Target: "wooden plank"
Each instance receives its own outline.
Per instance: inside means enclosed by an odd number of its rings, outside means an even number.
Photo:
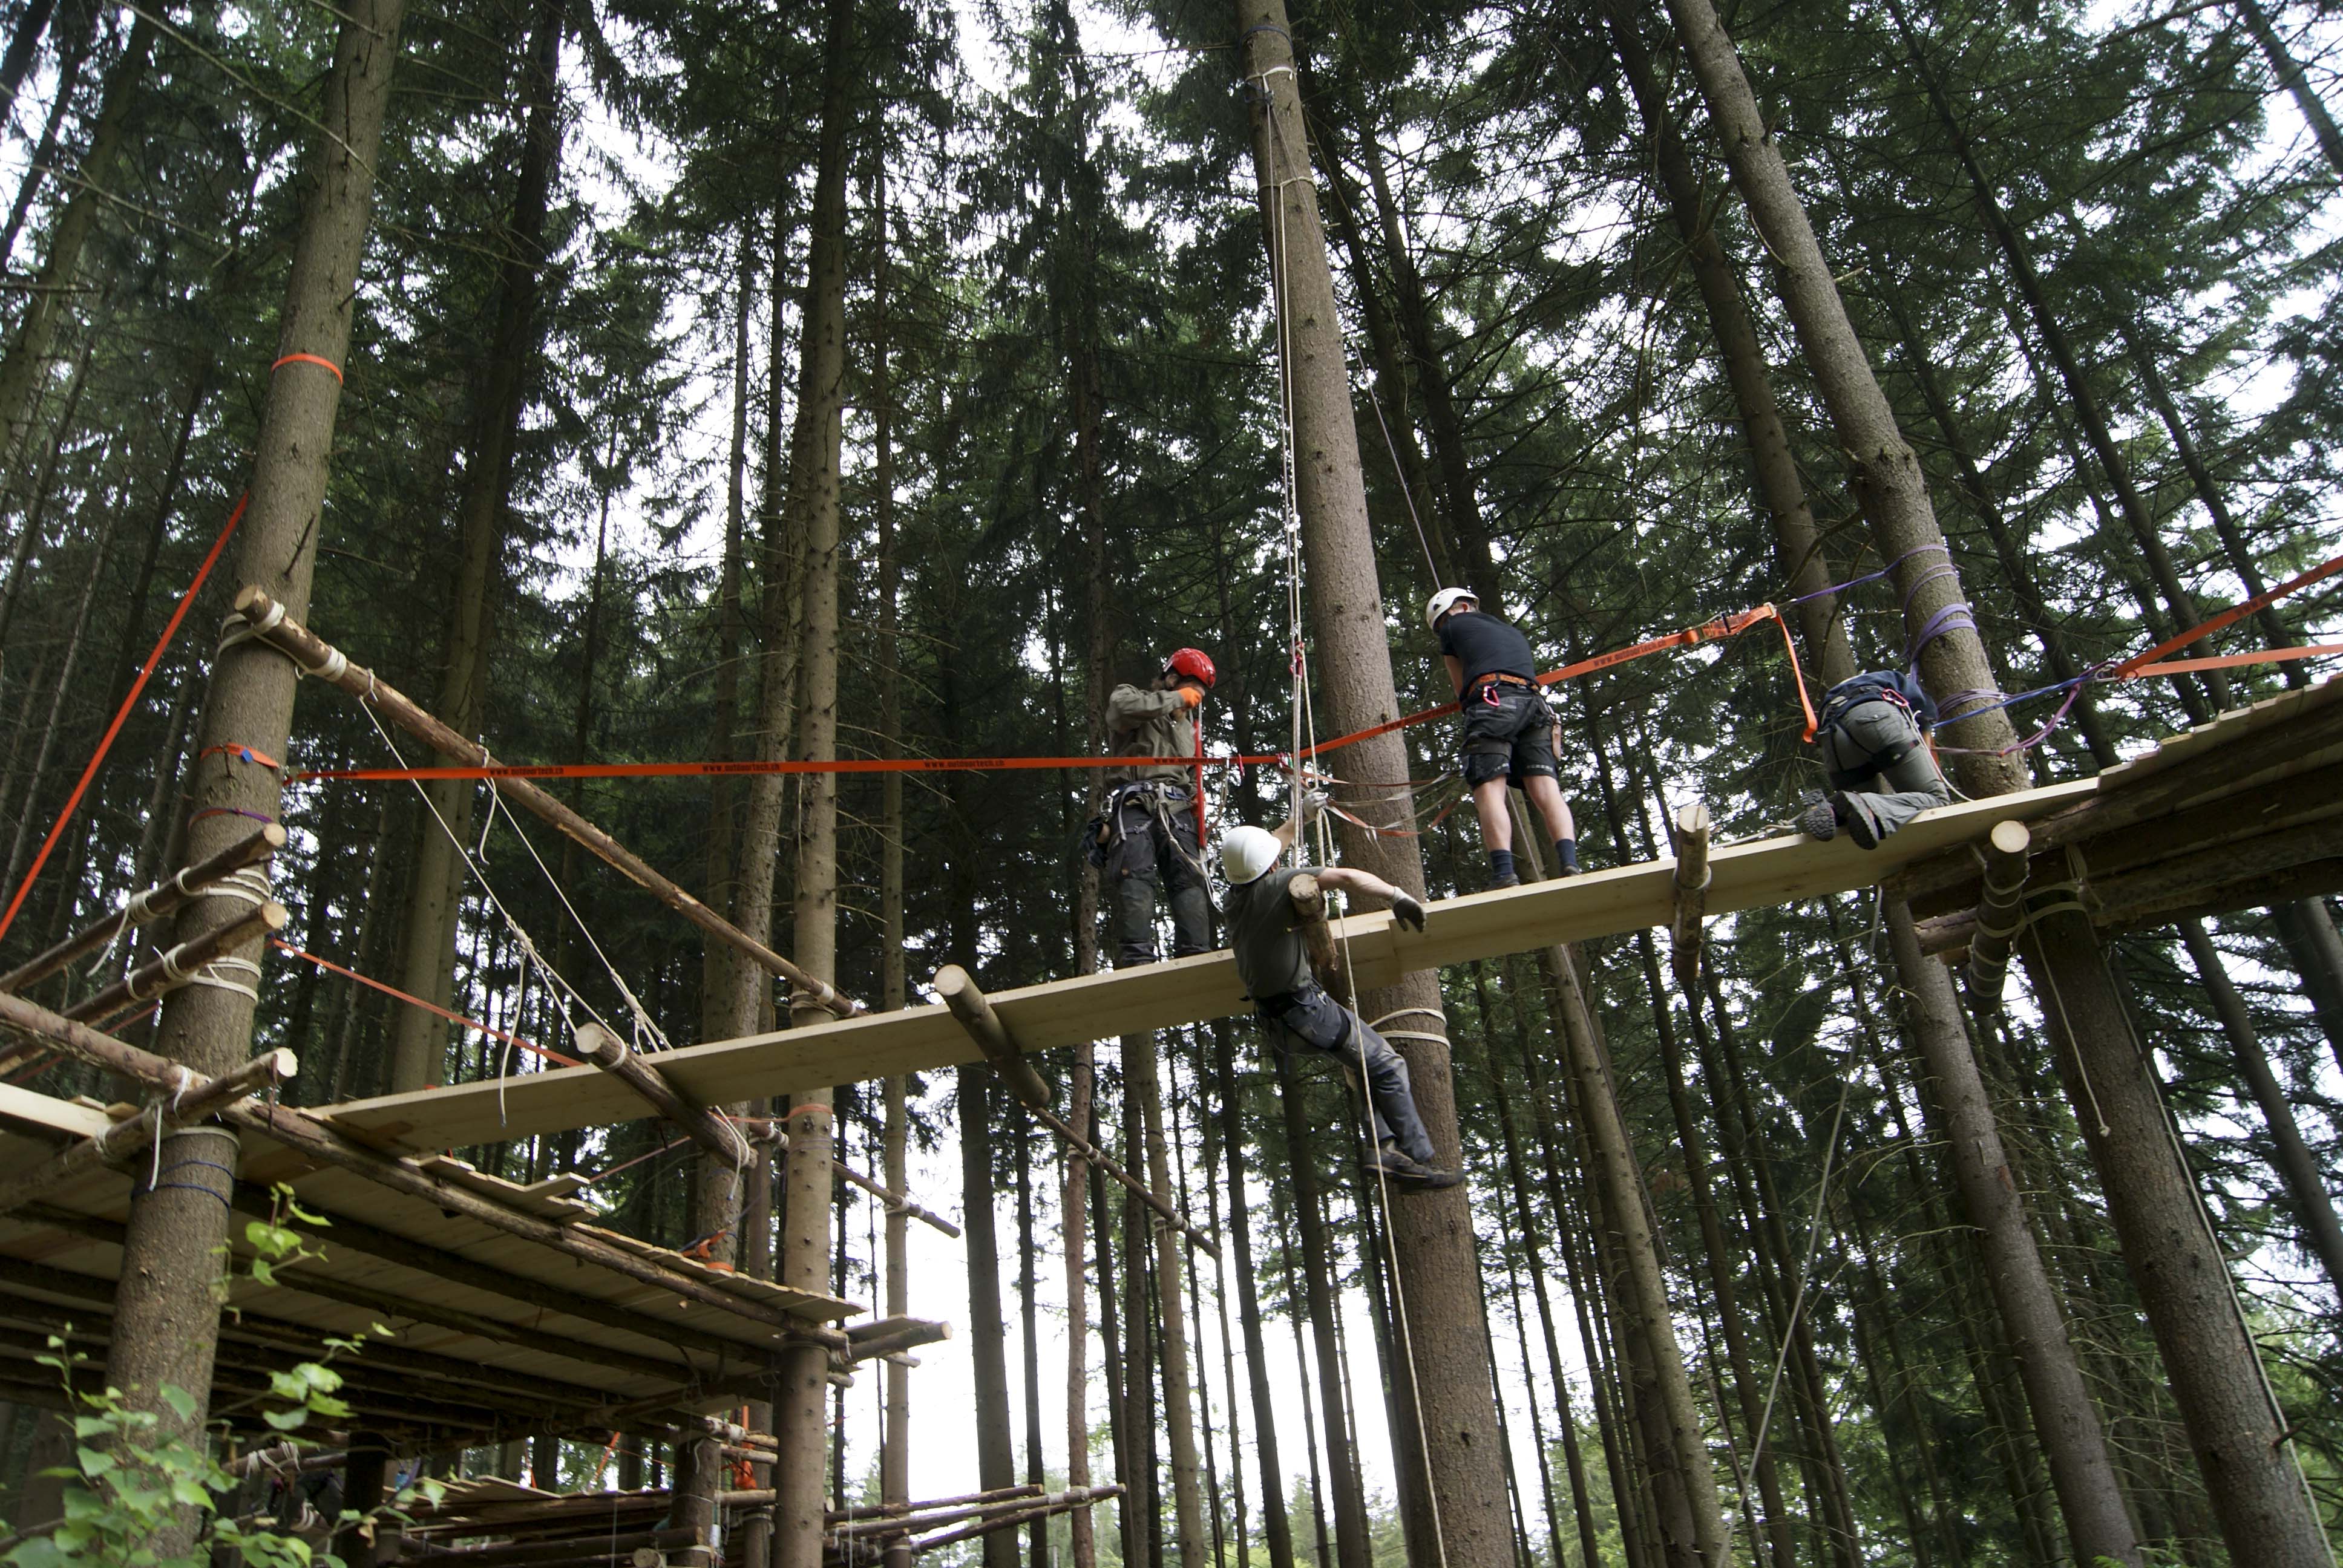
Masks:
[[[1433,903],[1426,933],[1406,932],[1381,911],[1335,922],[1361,986],[1371,989],[1393,983],[1402,973],[1668,923],[1674,907],[1673,859]],[[981,1051],[943,1006],[929,1005],[660,1053],[660,1067],[701,1103],[720,1103],[984,1060]],[[2001,819],[2031,819],[2090,797],[2097,783],[2087,780],[1941,809],[1922,817],[1872,852],[1842,837],[1827,843],[1789,835],[1714,850],[1706,908],[1712,916],[1863,888],[1911,861],[1970,840]],[[644,1109],[628,1090],[587,1066],[351,1102],[327,1112],[336,1126],[359,1138],[390,1133],[394,1145],[412,1151],[445,1149],[637,1119]],[[1224,951],[990,994],[1008,1030],[1028,1052],[1240,1013],[1248,1007],[1229,955]]]

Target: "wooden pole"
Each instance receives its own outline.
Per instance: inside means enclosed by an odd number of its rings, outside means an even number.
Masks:
[[[933,986],[972,1040],[994,1063],[1035,1117],[1089,1161],[1128,1190],[1212,1257],[1219,1256],[1209,1236],[1191,1226],[1182,1214],[1147,1184],[1097,1148],[1049,1107],[1050,1091],[971,977],[958,965],[948,965],[937,974]],[[1017,1078],[1021,1071],[1031,1082],[1020,1085]]]
[[[69,1147],[23,1175],[0,1184],[0,1215],[15,1211],[51,1189],[126,1160],[176,1129],[203,1121],[230,1103],[291,1080],[298,1067],[294,1052],[279,1048],[255,1058],[242,1069],[196,1085],[191,1073],[189,1089],[156,1101],[138,1114]]]
[[[1706,891],[1713,877],[1709,861],[1711,815],[1704,802],[1696,800],[1683,807],[1675,815],[1676,864],[1673,880],[1674,903],[1670,932],[1672,965],[1680,982],[1689,991],[1694,984],[1703,938]]]
[[[1000,1072],[1005,1086],[1030,1109],[1045,1111],[1053,1104],[1053,1091],[1025,1058],[972,977],[959,965],[946,965],[936,976],[932,986],[958,1021]]]
[[[847,1333],[852,1349],[848,1352],[850,1362],[858,1362],[890,1356],[920,1346],[947,1341],[952,1337],[952,1325],[948,1322],[890,1318],[870,1325],[858,1325]]]
[[[700,1105],[678,1088],[667,1075],[603,1026],[590,1022],[577,1030],[578,1044],[593,1064],[619,1080],[666,1119],[682,1129],[693,1141],[738,1170],[746,1167],[753,1156],[746,1138],[730,1121]]]
[[[166,992],[186,984],[205,966],[256,936],[272,935],[285,928],[289,916],[282,905],[268,900],[233,921],[179,944],[119,980],[65,1010],[65,1016],[80,1022],[110,1021],[117,1015],[155,1000]]]
[[[62,970],[87,953],[107,945],[126,930],[176,913],[207,888],[247,868],[266,860],[287,843],[286,829],[271,822],[236,843],[129,899],[121,910],[90,925],[0,977],[0,991],[18,991]]]
[[[842,1018],[861,1011],[860,1005],[739,930],[567,805],[523,779],[498,779],[498,792],[548,822],[706,933],[809,994],[815,1004]],[[467,766],[488,767],[496,765],[485,748],[456,732],[397,689],[287,616],[282,606],[257,586],[240,591],[235,608],[256,638],[292,659],[305,671],[356,697],[401,729]]]
[[[2013,942],[2023,923],[2020,900],[2027,879],[2030,831],[2025,823],[2014,820],[1996,824],[1988,833],[1985,848],[1986,869],[1969,950],[1966,980],[1973,1002],[1990,1011],[1998,1011]]]

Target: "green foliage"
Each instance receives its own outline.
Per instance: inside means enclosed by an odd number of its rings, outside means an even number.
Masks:
[[[65,1333],[47,1336],[48,1352],[38,1358],[64,1384],[73,1413],[74,1444],[70,1462],[46,1473],[65,1480],[63,1519],[54,1529],[21,1542],[0,1559],[0,1568],[50,1568],[51,1564],[79,1563],[97,1568],[204,1568],[221,1560],[258,1568],[342,1568],[342,1559],[291,1533],[220,1514],[221,1501],[235,1494],[239,1481],[216,1457],[207,1434],[192,1424],[201,1402],[181,1387],[165,1383],[157,1392],[168,1412],[136,1406],[118,1387],[88,1390],[75,1386],[89,1359],[73,1348]],[[261,1412],[270,1429],[295,1439],[313,1419],[346,1423],[353,1412],[337,1393],[344,1381],[329,1363],[338,1355],[358,1350],[362,1339],[329,1339],[327,1358],[269,1372],[270,1392],[277,1407]],[[326,1221],[300,1209],[288,1186],[278,1184],[272,1220],[248,1221],[246,1234],[256,1255],[246,1265],[254,1280],[271,1283],[270,1267],[313,1256],[299,1233],[277,1221],[288,1217],[317,1226]],[[396,1517],[417,1497],[437,1501],[443,1484],[428,1477],[399,1492],[374,1518]],[[173,1537],[190,1514],[200,1519],[195,1540],[184,1552],[168,1552],[156,1543]],[[335,1526],[360,1523],[358,1514],[346,1511]]]

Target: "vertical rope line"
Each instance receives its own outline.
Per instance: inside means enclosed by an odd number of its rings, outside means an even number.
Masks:
[[[1794,1342],[1811,1277],[1839,1134],[1855,1080],[1849,1078],[1844,1086],[1826,1147],[1824,1166],[1815,1187],[1815,1204],[1808,1241],[1801,1265],[1798,1284],[1769,1384],[1767,1397],[1752,1449],[1750,1470],[1754,1475],[1762,1453],[1790,1347]]]
[[[1294,815],[1298,827],[1302,811],[1302,729],[1314,746],[1316,732],[1306,678],[1306,645],[1301,634],[1301,575],[1298,499],[1294,478],[1290,311],[1286,308],[1287,239],[1283,193],[1288,184],[1305,182],[1307,176],[1275,182],[1272,187],[1276,317],[1281,395],[1282,467],[1286,488],[1290,621],[1292,630],[1294,682],[1299,699],[1294,704],[1295,739],[1292,773]],[[1423,1416],[1422,1381],[1415,1355],[1404,1290],[1396,1263],[1396,1233],[1392,1224],[1387,1174],[1375,1159],[1377,1201],[1392,1246],[1394,1266],[1389,1271],[1402,1342],[1409,1371],[1409,1402],[1419,1442],[1425,1497],[1431,1513],[1439,1568],[1447,1568],[1448,1562],[1438,1489],[1431,1474],[1429,1433]],[[1272,138],[1280,152],[1289,157],[1264,71],[1251,77],[1262,93]],[[1332,833],[1322,816],[1314,826],[1323,864],[1334,864]],[[1361,1057],[1357,1091],[1364,1102],[1371,1131],[1374,1110],[1364,1082],[1363,1040],[1353,1036]],[[1344,975],[1353,975],[1348,930],[1342,937]],[[1353,1013],[1353,1030],[1364,1027]]]

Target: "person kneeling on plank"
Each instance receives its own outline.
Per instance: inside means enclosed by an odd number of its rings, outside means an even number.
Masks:
[[[1812,794],[1795,826],[1815,839],[1829,840],[1843,828],[1859,847],[1869,850],[1926,810],[1949,803],[1952,793],[1934,754],[1929,738],[1938,709],[1914,676],[1905,671],[1873,671],[1841,683],[1825,692],[1818,738],[1832,789],[1828,796]]]
[[[1307,871],[1323,888],[1388,900],[1395,920],[1421,932],[1425,925],[1425,910],[1416,899],[1368,873],[1342,868],[1279,869],[1276,863],[1293,839],[1296,824],[1291,819],[1274,833],[1247,825],[1232,829],[1221,838],[1221,856],[1228,890],[1224,906],[1232,954],[1240,979],[1267,1025],[1274,1049],[1292,1050],[1295,1041],[1329,1053],[1365,1079],[1373,1111],[1381,1173],[1396,1185],[1423,1191],[1453,1186],[1463,1180],[1458,1172],[1440,1168],[1413,1096],[1406,1062],[1388,1041],[1317,984],[1287,890],[1295,877]]]
[[[1474,801],[1492,869],[1488,888],[1511,888],[1520,883],[1512,851],[1512,824],[1504,791],[1508,784],[1525,792],[1554,841],[1560,876],[1579,875],[1573,818],[1558,783],[1559,723],[1537,682],[1534,655],[1526,638],[1512,625],[1480,608],[1470,590],[1451,588],[1433,595],[1425,613],[1461,704],[1462,772]]]
[[[1197,714],[1217,675],[1212,659],[1198,648],[1175,649],[1147,690],[1127,683],[1115,686],[1105,702],[1104,725],[1113,754],[1149,761],[1110,777],[1104,810],[1091,824],[1091,858],[1110,880],[1117,968],[1156,961],[1155,909],[1158,880],[1168,890],[1177,958],[1212,950],[1211,905],[1190,779],[1196,742]]]

